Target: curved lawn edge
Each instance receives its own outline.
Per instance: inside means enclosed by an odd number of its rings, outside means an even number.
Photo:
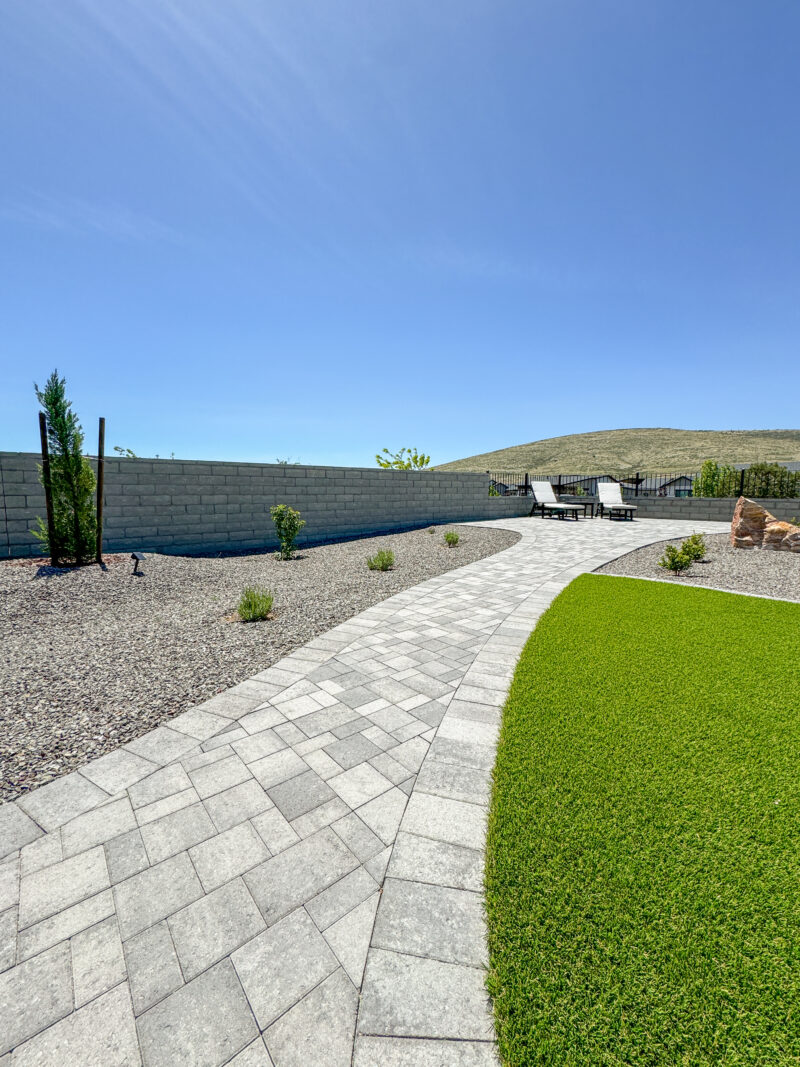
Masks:
[[[798,1057],[796,947],[800,942],[799,855],[795,830],[800,807],[796,770],[800,749],[796,699],[800,645],[800,605],[598,574],[580,576],[545,611],[520,657],[505,707],[496,760],[487,839],[486,890],[491,992],[503,1063],[790,1063]]]

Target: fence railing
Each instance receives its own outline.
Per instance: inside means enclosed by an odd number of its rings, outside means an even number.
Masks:
[[[627,495],[650,497],[737,497],[741,495],[754,498],[800,498],[800,472],[781,468],[764,469],[760,466],[738,469],[722,466],[713,471],[687,472],[672,472],[656,474],[555,474],[531,472],[488,471],[491,493],[501,495],[531,495],[531,483],[535,481],[548,481],[553,485],[556,495],[596,496],[598,482],[616,482]]]

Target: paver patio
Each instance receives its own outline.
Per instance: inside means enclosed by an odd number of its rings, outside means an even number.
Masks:
[[[663,521],[560,523],[536,518],[491,523],[523,534],[510,549],[404,591],[317,638],[276,665],[86,767],[0,807],[0,1067],[59,1064],[234,1067],[378,1067],[496,1064],[490,1009],[485,991],[482,871],[486,809],[500,712],[519,652],[541,613],[572,578],[643,544],[696,531],[723,532],[725,524]]]

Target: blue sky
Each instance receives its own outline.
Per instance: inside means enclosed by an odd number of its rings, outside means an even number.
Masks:
[[[520,0],[316,0],[20,0],[4,7],[0,40],[0,251],[3,283],[0,289],[0,449],[32,450],[38,445],[34,383],[58,366],[92,440],[98,414],[106,415],[109,441],[145,455],[371,465],[377,448],[416,445],[441,461],[554,435],[617,427],[785,428],[798,426],[800,302],[799,6],[795,0]]]

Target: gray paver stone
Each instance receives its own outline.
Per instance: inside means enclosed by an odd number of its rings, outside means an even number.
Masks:
[[[270,854],[262,840],[250,823],[244,822],[190,849],[189,855],[206,892],[213,890],[269,858]]]
[[[128,940],[124,946],[127,971],[135,1014],[139,1015],[184,984],[178,960],[167,924],[164,920]]]
[[[139,1017],[138,1026],[145,1067],[219,1067],[258,1037],[258,1029],[249,1006],[230,960],[225,960],[199,976]]]
[[[397,837],[389,865],[389,873],[391,877],[480,892],[483,884],[484,852],[407,833],[401,830]]]
[[[105,844],[106,859],[111,883],[113,885],[130,877],[149,867],[149,862],[140,831],[136,829],[113,839]]]
[[[273,923],[329,886],[358,866],[357,860],[330,828],[326,828],[296,844],[244,875],[244,880],[268,924]]]
[[[380,894],[376,892],[324,931],[324,937],[347,972],[351,980],[357,988],[361,987],[362,980]]]
[[[101,921],[114,913],[113,897],[110,890],[106,890],[74,905],[34,925],[20,930],[18,934],[18,961],[25,960]]]
[[[130,802],[126,796],[77,817],[64,825],[61,830],[61,837],[64,857],[68,858],[136,828],[136,820]]]
[[[124,941],[201,897],[204,892],[186,852],[168,859],[116,885],[113,891],[121,935]]]
[[[215,835],[216,831],[214,825],[202,804],[198,803],[165,816],[141,828],[141,834],[150,862],[156,864]]]
[[[124,983],[89,1003],[15,1050],[13,1058],[14,1067],[43,1067],[49,1065],[83,1064],[99,1067],[112,1064],[116,1067],[139,1067],[141,1062],[128,989]]]
[[[379,1035],[480,1040],[490,1039],[494,1033],[484,981],[484,973],[481,969],[415,957],[373,948],[369,955],[358,1025],[359,1033]]]
[[[422,1040],[410,1038],[371,1037],[361,1036],[356,1039],[353,1067],[452,1067],[500,1067],[493,1043],[481,1042]]]
[[[8,1051],[65,1016],[73,1009],[73,999],[70,948],[65,942],[30,960],[0,974],[0,1054]]]
[[[350,911],[379,889],[378,884],[363,867],[359,867],[306,903],[306,909],[320,930],[324,930]]]
[[[114,795],[126,789],[153,772],[157,768],[151,762],[121,748],[106,754],[93,761],[81,769],[80,773],[109,794]]]
[[[307,1067],[310,1063],[317,1067],[350,1067],[358,1001],[358,994],[344,970],[339,968],[267,1029],[264,1039],[275,1063],[281,1067]]]
[[[17,804],[11,802],[0,805],[0,859],[4,858],[42,835],[43,831]]]
[[[310,918],[302,909],[299,909],[233,953],[232,960],[262,1031],[266,1028],[338,966],[336,958]]]
[[[115,917],[111,917],[74,936],[71,940],[75,1003],[79,1007],[112,988],[126,978],[126,972],[122,946]]]
[[[287,820],[292,821],[326,802],[335,798],[336,794],[314,771],[309,770],[304,773],[272,787],[267,790],[269,796]]]
[[[272,802],[257,781],[251,779],[209,797],[204,803],[207,811],[219,831],[224,831],[267,810],[272,806]]]
[[[98,846],[90,850],[23,877],[20,884],[20,903],[19,922],[21,928],[30,926],[69,907],[74,904],[105,889],[110,885],[103,846]]]
[[[265,924],[257,907],[241,879],[237,878],[171,916],[168,922],[173,941],[184,976],[189,980],[265,929]]]
[[[16,803],[21,808],[46,831],[51,831],[108,799],[108,794],[76,772],[65,776],[47,784],[20,797]]]
[[[482,897],[477,893],[418,882],[389,879],[385,883],[371,943],[376,947],[448,962],[480,966],[486,963],[484,916]]]

